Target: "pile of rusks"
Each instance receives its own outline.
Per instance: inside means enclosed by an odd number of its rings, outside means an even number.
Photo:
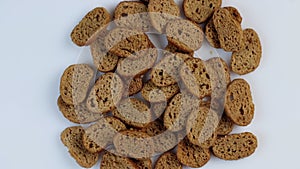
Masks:
[[[254,105],[249,84],[243,79],[230,80],[230,72],[243,75],[254,71],[259,65],[262,53],[261,43],[257,34],[252,28],[242,29],[241,24],[242,18],[238,10],[233,7],[221,7],[221,0],[183,0],[183,12],[173,0],[144,0],[143,2],[135,1],[120,2],[115,9],[113,19],[105,8],[98,7],[89,12],[72,31],[71,38],[74,43],[79,46],[89,46],[94,61],[94,65],[82,64],[75,64],[68,67],[63,73],[60,83],[60,95],[57,102],[60,110],[66,119],[74,123],[89,125],[69,127],[61,133],[61,139],[71,155],[81,167],[90,168],[96,164],[101,157],[101,169],[180,169],[184,166],[195,168],[202,167],[209,161],[212,154],[219,158],[226,160],[237,160],[252,155],[257,147],[257,138],[250,132],[231,134],[234,126],[246,126],[250,124],[254,116]],[[205,38],[209,44],[215,48],[220,48],[232,53],[230,67],[222,58],[216,57],[204,60],[194,57],[194,52],[200,49]],[[169,44],[163,49],[158,50],[145,33],[154,31],[158,34],[165,35]],[[152,156],[160,156],[155,162],[151,162]],[[181,17],[182,12],[186,18]]]

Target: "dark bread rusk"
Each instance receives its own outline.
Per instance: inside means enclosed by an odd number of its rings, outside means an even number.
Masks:
[[[192,57],[194,56],[194,52],[189,52],[191,53],[183,51],[178,48],[177,47],[173,45],[169,42],[167,46],[166,46],[164,50],[165,50],[166,53],[173,53],[173,54],[177,53],[181,53],[189,55]]]
[[[94,153],[98,153],[100,152],[108,146],[112,144],[113,138],[117,132],[127,129],[125,125],[119,119],[112,117],[106,117],[101,119],[94,124],[88,127],[85,132],[83,136],[83,144],[84,146],[89,152]]]
[[[242,50],[244,46],[243,36],[243,32],[241,26],[241,24],[236,21],[232,16],[228,10],[223,8],[220,8],[214,13],[213,18],[213,23],[216,30],[218,34],[218,38],[220,42],[221,47],[226,51],[231,51],[233,52]]]
[[[123,83],[121,79],[117,74],[113,73],[106,73],[99,77],[92,89],[87,99],[87,107],[91,112],[98,113],[107,113],[113,110],[118,103],[121,99],[123,94],[124,86],[123,88]]]
[[[149,157],[149,159],[141,160],[132,159],[135,163],[137,165],[138,169],[151,169],[152,167],[152,161]]]
[[[130,78],[127,79],[126,76],[124,79],[126,80],[123,80],[125,85],[124,90],[125,90],[124,93],[125,98],[127,96],[131,96],[138,93],[142,90],[143,86],[143,80],[141,75],[140,77]]]
[[[149,0],[148,9],[152,25],[159,33],[164,33],[166,24],[171,20],[179,17],[180,15],[180,9],[174,1],[175,0]]]
[[[169,43],[170,43],[175,46],[180,50],[184,51],[188,53],[191,53],[199,49],[202,45],[204,34],[201,27],[194,23],[188,20],[180,19],[176,19],[169,21],[166,27],[166,35]]]
[[[182,164],[178,161],[176,154],[175,154],[171,152],[167,152],[163,154],[158,158],[158,160],[156,162],[154,169],[181,169],[183,168]]]
[[[131,126],[139,128],[143,128],[144,127],[151,122],[152,118],[150,109],[149,108],[146,104],[139,100],[135,98],[127,98],[123,100],[118,104],[117,108],[112,111],[112,114],[116,117],[120,119],[125,123]]]
[[[99,154],[97,153],[91,153],[87,150],[84,148],[82,140],[85,130],[80,126],[73,126],[75,127],[70,127],[65,129],[61,134],[61,140],[64,145],[68,148],[70,154],[76,161],[80,166],[86,168],[90,168],[96,164],[99,158]]]
[[[57,104],[59,109],[62,113],[65,118],[74,123],[81,124],[85,124],[96,121],[102,118],[103,116],[102,114],[94,113],[90,112],[87,108],[85,103],[84,103],[77,105],[72,105],[66,104],[62,99],[60,95],[57,101],[57,102]]]
[[[251,133],[247,132],[243,132],[245,133],[227,135],[223,137],[218,138],[215,143],[215,144],[212,149],[213,154],[217,157],[226,160],[236,160],[247,157],[253,154],[255,151],[258,145],[256,136]]]
[[[243,75],[252,72],[259,66],[262,55],[262,48],[260,40],[258,35],[255,30],[248,28],[243,31],[244,41],[245,44],[243,49],[241,51],[232,53],[231,62],[231,67],[232,71],[240,75]]]
[[[115,9],[114,14],[114,23],[119,27],[127,28],[130,29],[134,29],[144,31],[149,31],[151,24],[148,12],[148,8],[147,7],[143,2],[135,1],[124,1],[119,3]]]
[[[219,135],[227,135],[231,132],[232,132],[234,126],[234,122],[233,124],[232,120],[229,119],[225,113],[222,116],[218,126],[216,130],[216,134]]]
[[[111,18],[109,13],[105,8],[101,7],[97,7],[84,16],[84,17],[75,27],[72,31],[70,36],[72,40],[76,45],[81,46],[89,45],[95,40],[97,36],[101,31],[105,30],[109,23]]]
[[[85,100],[90,84],[94,77],[94,71],[89,65],[85,64],[76,64],[69,66],[64,72],[61,78],[60,83],[60,94],[64,102],[71,105],[76,105],[81,103]]]
[[[226,93],[225,104],[225,112],[228,117],[236,124],[240,126],[246,126],[250,124],[254,116],[254,111],[255,107],[253,101],[250,86],[246,80],[242,79],[234,79],[229,85]]]
[[[204,166],[210,159],[210,153],[209,149],[205,149],[191,143],[189,141],[187,138],[185,138],[178,144],[177,155],[178,160],[184,165],[189,166],[187,167],[198,168]]]
[[[103,169],[139,169],[137,165],[130,159],[126,157],[120,156],[117,155],[111,152],[106,151],[103,156],[101,162],[100,168]]]

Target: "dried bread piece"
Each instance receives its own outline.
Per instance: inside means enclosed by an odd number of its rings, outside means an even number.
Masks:
[[[183,3],[183,8],[185,16],[189,19],[197,23],[202,23],[208,20],[219,7],[220,9],[222,2],[222,0],[184,0]]]
[[[125,98],[127,96],[131,96],[138,93],[142,90],[143,86],[143,81],[142,76],[138,77],[132,78],[127,78],[125,77],[123,81],[124,81],[124,86],[125,84],[124,90],[125,90],[123,94],[124,94]]]
[[[64,72],[61,78],[60,85],[60,95],[64,102],[70,105],[76,105],[82,103],[85,99],[91,82],[94,77],[94,72],[92,68],[89,65],[85,64],[75,64],[70,66],[64,71]]]
[[[222,116],[218,126],[216,130],[216,134],[219,135],[227,135],[231,132],[232,132],[234,126],[234,122],[233,124],[232,120],[229,119],[225,113]]]
[[[237,8],[236,8],[232,6],[227,6],[223,8],[227,10],[228,10],[233,18],[239,23],[241,24],[243,19],[240,13]]]
[[[112,111],[113,115],[118,118],[122,120],[125,123],[131,126],[135,127],[140,128],[144,127],[151,122],[152,118],[151,116],[151,112],[149,108],[146,104],[139,100],[135,98],[128,98],[123,100],[122,100],[117,107],[117,108]]]
[[[144,159],[152,157],[154,153],[154,146],[153,141],[150,137],[150,136],[143,132],[134,130],[126,130],[124,131],[118,132],[114,138],[113,142],[117,152],[125,156],[137,159]]]
[[[99,77],[92,89],[87,99],[87,108],[91,111],[95,113],[107,113],[113,110],[118,103],[121,99],[123,94],[124,86],[123,88],[123,83],[121,79],[117,74],[113,73],[106,73]]]
[[[75,127],[70,127],[65,129],[61,134],[61,140],[64,145],[68,148],[70,154],[76,161],[79,165],[85,168],[90,168],[96,164],[99,158],[99,154],[97,153],[91,153],[87,150],[84,148],[82,140],[85,130],[80,126],[73,126]]]
[[[255,30],[248,28],[243,31],[244,41],[245,44],[243,49],[241,51],[232,53],[231,62],[231,67],[232,71],[240,75],[243,75],[252,72],[259,66],[262,55],[262,48],[260,40],[258,35]]]
[[[72,105],[66,104],[62,99],[60,95],[57,101],[57,104],[64,117],[70,121],[74,123],[81,124],[85,124],[96,121],[102,118],[103,116],[102,114],[94,113],[90,112],[87,108],[85,103],[84,103],[77,105]]]
[[[173,54],[177,53],[181,53],[189,55],[192,57],[194,56],[194,52],[186,52],[181,50],[175,46],[170,43],[168,43],[168,45],[164,48],[166,49],[164,49],[166,53],[173,53]]]
[[[226,51],[230,51],[234,52],[242,50],[244,46],[243,36],[243,32],[241,26],[242,25],[235,20],[227,9],[221,8],[216,11],[213,16],[213,23],[216,30],[218,34],[218,38],[220,42],[221,47]]]
[[[179,17],[180,15],[180,10],[176,3],[175,4],[174,0],[149,0],[148,8],[148,12],[150,12],[150,16],[151,22],[154,28],[160,33],[164,33],[166,24],[171,20]]]
[[[149,159],[141,160],[132,159],[135,163],[137,165],[138,169],[151,169],[152,167],[152,161],[149,157]]]
[[[184,165],[189,166],[187,167],[198,168],[204,166],[210,159],[210,153],[209,149],[205,149],[191,143],[189,141],[186,137],[184,140],[183,140],[178,144],[177,155],[178,160]]]
[[[215,144],[212,149],[213,152],[216,157],[226,160],[236,160],[247,157],[253,154],[255,151],[258,145],[256,136],[251,133],[247,132],[244,132],[244,133],[228,135],[223,137],[221,137],[216,140]]]
[[[118,27],[122,27],[130,29],[134,29],[144,31],[149,31],[151,24],[148,12],[148,8],[147,7],[143,2],[135,1],[124,1],[119,3],[115,9],[114,14],[114,21],[115,23]]]
[[[118,132],[124,130],[126,130],[126,126],[119,119],[112,117],[105,117],[95,123],[87,128],[83,136],[83,144],[86,149],[90,152],[95,153],[100,152],[109,145],[112,144],[113,138],[116,134]]]
[[[178,161],[176,154],[175,154],[171,152],[167,152],[163,154],[158,158],[158,160],[156,162],[154,169],[181,169],[183,168],[182,164]]]
[[[137,165],[130,159],[129,158],[116,155],[114,153],[106,151],[103,156],[102,159],[100,168],[103,169],[139,169]]]
[[[101,7],[97,7],[84,16],[84,17],[75,27],[72,31],[71,35],[70,35],[72,40],[76,45],[81,46],[89,45],[95,40],[97,36],[101,31],[105,30],[108,25],[110,21],[110,15],[108,11],[105,8]]]
[[[164,113],[168,103],[166,102],[162,102],[158,103],[151,103],[151,108],[150,108],[152,113],[152,117],[154,121],[155,120],[158,118],[162,118],[163,114]]]
[[[175,20],[169,21],[169,22],[166,27],[166,33],[168,41],[179,49],[188,53],[190,53],[195,51],[199,49],[202,45],[204,34],[201,27],[192,22],[188,20],[181,19],[177,19]]]
[[[141,91],[141,93],[144,99],[150,102],[156,102],[154,103],[161,102],[166,102],[170,99],[176,94],[178,93],[180,89],[179,88],[177,84],[172,85],[163,87],[159,87],[154,84],[150,79],[149,81],[147,81]]]
[[[250,124],[254,116],[254,111],[255,107],[253,101],[250,86],[246,80],[242,79],[234,79],[229,85],[226,93],[225,104],[225,112],[228,117],[236,124],[240,126],[246,126]]]

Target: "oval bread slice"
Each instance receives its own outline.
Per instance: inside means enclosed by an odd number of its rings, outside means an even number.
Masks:
[[[171,152],[167,152],[163,154],[158,158],[158,160],[156,162],[154,169],[182,169],[183,166],[182,165],[178,160],[176,154],[175,154]]]
[[[129,158],[116,155],[114,153],[106,151],[103,156],[101,161],[101,165],[100,168],[103,169],[139,169],[137,165],[131,160]]]

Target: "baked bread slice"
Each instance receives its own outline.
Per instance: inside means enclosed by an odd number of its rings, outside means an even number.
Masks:
[[[105,30],[109,23],[111,18],[109,13],[105,8],[101,7],[97,7],[84,16],[84,17],[75,27],[72,31],[70,36],[72,40],[76,45],[81,46],[85,46],[89,45],[95,40],[97,36],[101,31]]]
[[[216,130],[216,134],[219,135],[227,135],[231,132],[232,132],[234,126],[234,122],[233,124],[232,120],[229,119],[225,113],[222,116],[218,126]]]
[[[85,100],[90,84],[94,77],[94,71],[89,65],[85,64],[76,64],[69,66],[64,72],[61,78],[60,85],[60,95],[64,102],[70,105],[76,105],[81,103]]]
[[[123,88],[123,83],[121,79],[117,74],[113,73],[106,73],[99,77],[92,89],[87,99],[87,107],[91,112],[98,113],[107,113],[113,110],[121,99],[123,94],[124,86]]]
[[[100,168],[103,169],[139,169],[137,165],[130,159],[129,158],[116,155],[114,153],[106,151],[103,156],[101,161],[101,165]]]
[[[151,169],[152,167],[152,161],[149,157],[149,159],[141,160],[132,159],[135,163],[137,165],[138,169]]]
[[[247,157],[253,154],[255,151],[258,145],[256,136],[249,132],[244,132],[244,133],[228,135],[223,137],[218,138],[215,143],[215,144],[212,149],[213,154],[217,157],[226,160],[236,160]]]
[[[165,47],[164,51],[165,49],[165,53],[173,53],[173,54],[177,53],[181,53],[189,55],[192,57],[194,56],[194,52],[189,52],[191,53],[183,51],[178,48],[170,43],[167,43],[169,44]]]
[[[64,145],[68,148],[70,154],[76,161],[80,166],[86,168],[90,168],[96,164],[99,158],[99,154],[97,153],[91,153],[87,150],[84,148],[82,140],[85,130],[80,126],[73,126],[75,127],[70,127],[65,129],[61,134],[61,140]]]
[[[262,55],[262,48],[260,40],[258,35],[255,30],[248,28],[243,31],[244,43],[245,43],[244,47],[241,51],[232,53],[231,62],[231,67],[232,71],[240,75],[243,75],[252,72],[259,66]]]
[[[183,168],[182,164],[178,161],[176,154],[175,154],[171,152],[167,152],[163,154],[158,158],[158,160],[156,162],[154,169],[181,169]]]
[[[124,81],[124,86],[125,84],[124,91],[125,89],[124,94],[125,98],[127,96],[131,96],[138,93],[142,90],[143,86],[143,81],[142,76],[138,77],[132,78],[127,78],[125,77],[123,81]]]

